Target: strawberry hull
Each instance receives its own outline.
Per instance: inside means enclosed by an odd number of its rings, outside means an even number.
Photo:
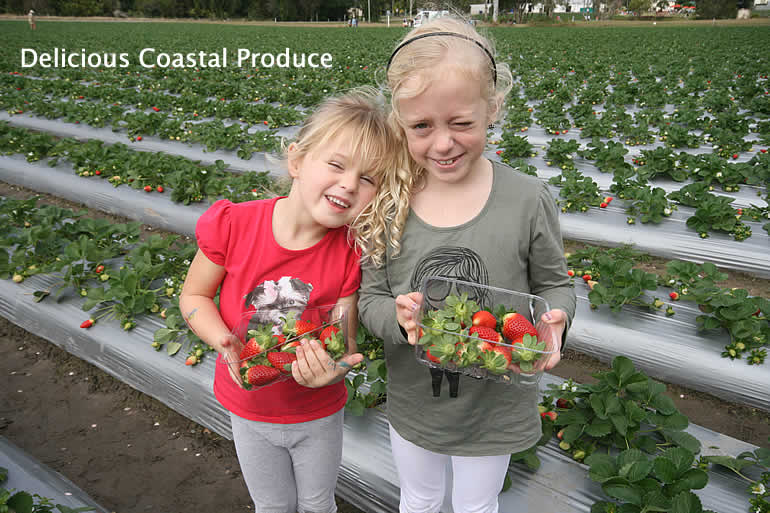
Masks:
[[[527,387],[537,387],[549,357],[556,352],[559,346],[558,336],[550,326],[540,321],[533,322],[551,309],[546,300],[536,295],[440,277],[429,277],[423,282],[422,291],[425,300],[418,315],[422,334],[415,348],[416,360],[427,366],[457,372],[474,378]],[[491,329],[491,324],[480,330],[469,321],[480,310],[491,312],[497,321],[496,329]]]
[[[229,365],[235,375],[240,375],[244,388],[253,391],[285,381],[293,379],[291,372],[291,362],[296,360],[296,348],[303,339],[325,340],[322,344],[331,358],[337,360],[348,351],[348,318],[346,312],[334,305],[297,309],[269,309],[251,310],[243,313],[238,323],[233,327],[232,332],[238,339],[241,344],[230,353],[224,354],[219,361],[221,365]]]

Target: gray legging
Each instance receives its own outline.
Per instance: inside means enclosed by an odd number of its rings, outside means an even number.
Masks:
[[[335,513],[337,509],[334,494],[342,453],[343,413],[343,409],[325,418],[297,424],[275,424],[247,420],[231,413],[233,438],[242,472],[257,513]]]

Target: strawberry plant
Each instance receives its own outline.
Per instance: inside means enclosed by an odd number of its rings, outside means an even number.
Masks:
[[[586,159],[595,160],[597,168],[602,172],[613,173],[618,169],[632,169],[630,165],[626,162],[624,158],[628,151],[623,144],[612,141],[607,141],[606,145],[596,136],[588,145],[586,149],[579,150],[578,154]]]
[[[745,289],[732,289],[720,288],[708,280],[703,280],[686,289],[687,296],[697,303],[704,315],[699,315],[696,320],[700,330],[726,329],[730,336],[730,344],[726,346],[721,356],[732,359],[739,359],[747,353],[747,364],[763,364],[767,354],[765,347],[770,343],[770,301],[760,297],[750,297]]]
[[[501,144],[499,146],[503,152],[501,156],[506,163],[506,159],[521,157],[527,158],[531,156],[533,146],[528,142],[527,137],[522,137],[515,135],[513,135],[509,132],[504,132],[502,138]]]
[[[576,384],[569,382],[559,385],[549,384],[540,406],[542,412],[554,412],[552,426],[544,425],[544,434],[553,435],[555,430],[562,443],[560,447],[578,461],[590,462],[591,455],[632,449],[651,455],[660,455],[671,448],[687,452],[692,456],[700,451],[700,441],[684,431],[689,423],[687,417],[680,413],[671,399],[665,394],[666,386],[652,380],[644,374],[635,370],[632,362],[622,355],[613,358],[611,370],[595,374],[596,384]]]
[[[573,139],[567,141],[560,139],[554,139],[549,143],[546,153],[546,157],[549,166],[559,167],[563,170],[575,170],[576,168],[573,159],[573,154],[579,149],[579,145],[577,141]]]
[[[628,199],[626,211],[633,218],[639,217],[642,223],[660,223],[665,217],[669,217],[674,210],[676,210],[676,206],[670,204],[667,198],[666,193],[662,188],[645,186],[633,187],[627,188],[624,193],[625,199]]]
[[[633,264],[631,260],[618,259],[602,254],[592,261],[593,277],[597,281],[588,295],[591,305],[596,306],[607,304],[612,310],[617,312],[626,304],[642,307],[655,308],[654,301],[646,301],[642,296],[645,290],[657,290],[657,279],[656,275],[632,268]]]
[[[669,148],[659,147],[652,150],[642,150],[640,156],[636,158],[644,163],[637,168],[638,176],[645,181],[652,180],[659,176],[666,176],[678,182],[684,181],[688,176],[688,172],[677,164],[677,158]]]
[[[729,205],[733,200],[728,197],[706,196],[698,205],[693,215],[687,219],[686,223],[688,227],[698,232],[702,238],[706,238],[712,230],[725,232],[731,234],[735,240],[741,241],[751,236],[751,228],[736,218],[736,211]]]
[[[683,447],[668,449],[653,459],[639,449],[627,449],[615,455],[595,453],[586,459],[591,480],[601,483],[603,493],[615,501],[599,501],[592,506],[591,511],[598,513],[609,513],[617,511],[661,511],[673,513],[715,513],[703,509],[699,497],[692,491],[704,488],[708,482],[708,474],[703,470],[694,466],[694,454]]]
[[[727,456],[704,456],[699,460],[704,465],[710,465],[723,467],[733,472],[747,483],[748,492],[751,494],[749,511],[759,513],[770,513],[770,449],[761,447],[752,452],[748,451],[740,453],[737,457]],[[755,469],[761,471],[760,477],[755,480],[745,475],[745,469]]]
[[[600,192],[598,185],[591,178],[584,175],[579,171],[575,170],[564,170],[561,174],[551,178],[548,183],[555,185],[560,187],[560,198],[564,199],[557,200],[562,212],[573,212],[578,211],[585,212],[591,207],[598,207],[602,201],[604,196]]]
[[[60,504],[56,504],[50,499],[41,496],[37,494],[31,494],[25,490],[18,491],[14,489],[6,489],[4,484],[7,479],[8,471],[5,467],[0,467],[0,512],[21,513],[81,513],[89,511],[94,511],[95,508],[88,506],[74,508]]]
[[[363,325],[359,325],[356,336],[357,350],[364,355],[365,360],[346,377],[346,386],[348,390],[348,399],[346,405],[347,410],[356,415],[362,415],[366,409],[375,407],[385,400],[387,379],[387,369],[384,358],[382,341],[373,336]],[[364,383],[368,383],[367,391],[363,392],[361,387]]]

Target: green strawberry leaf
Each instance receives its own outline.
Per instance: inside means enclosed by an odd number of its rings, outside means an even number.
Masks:
[[[602,483],[602,489],[606,495],[612,498],[631,503],[638,506],[641,506],[642,495],[640,490],[631,484],[627,479],[620,477],[614,477]]]

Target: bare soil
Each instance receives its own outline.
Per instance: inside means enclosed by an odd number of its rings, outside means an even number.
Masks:
[[[133,389],[86,362],[72,356],[50,343],[0,317],[0,424],[0,434],[47,465],[65,475],[103,506],[116,513],[131,512],[194,513],[251,511],[253,506],[242,478],[232,442],[183,417],[156,400]],[[763,411],[723,401],[712,396],[669,384],[668,391],[680,410],[694,423],[759,446],[769,447],[770,415]],[[554,374],[581,382],[593,382],[592,373],[608,368],[603,363],[569,350]],[[751,293],[770,297],[770,282],[730,272],[728,284],[749,289]],[[34,192],[0,182],[0,195],[21,198],[33,196]],[[40,195],[42,202],[75,209],[81,206],[52,196]],[[645,265],[650,272],[662,269],[665,260],[653,259]],[[357,508],[339,499],[338,504],[342,513],[360,513]],[[92,215],[122,222],[126,220],[92,210]],[[567,241],[568,251],[578,247],[577,243]],[[145,226],[145,234],[158,232]]]

